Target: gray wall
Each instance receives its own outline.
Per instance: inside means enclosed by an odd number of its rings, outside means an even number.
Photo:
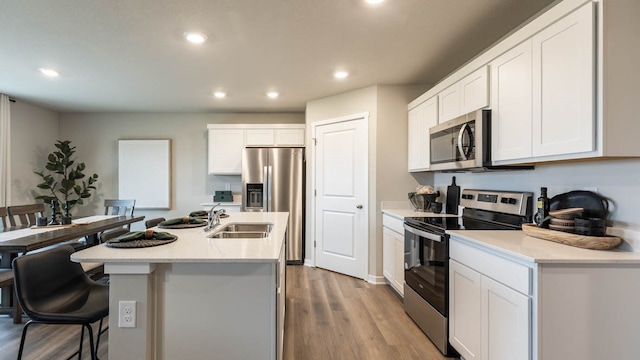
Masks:
[[[87,165],[87,173],[99,173],[98,196],[93,197],[94,205],[82,209],[87,215],[102,210],[102,201],[107,198],[118,198],[117,139],[172,139],[172,210],[136,210],[136,214],[143,215],[149,218],[162,216],[166,218],[179,217],[199,209],[202,202],[211,202],[214,190],[224,190],[225,183],[230,183],[232,192],[240,192],[240,176],[220,176],[207,174],[207,124],[234,123],[304,123],[303,113],[261,114],[195,114],[173,113],[93,113],[89,114],[62,114],[60,118],[60,133],[77,145],[78,154]],[[141,228],[143,224],[136,224],[136,228]]]
[[[9,199],[9,205],[27,204],[37,202],[33,199],[38,194],[44,194],[41,190],[36,187],[40,179],[33,171],[43,171],[46,163],[47,155],[55,149],[54,144],[58,139],[59,127],[59,114],[53,111],[48,110],[19,101],[17,101],[10,106],[11,120],[11,132],[10,136],[11,146],[11,195]]]
[[[369,277],[370,281],[382,280],[382,231],[380,202],[386,200],[406,200],[407,189],[415,189],[417,180],[407,172],[407,104],[425,90],[425,85],[405,86],[386,86],[378,85],[308,102],[306,107],[307,139],[309,144],[313,123],[360,113],[369,113],[368,133],[369,149],[369,200]],[[313,255],[311,225],[313,220],[310,200],[307,204],[306,235],[306,263],[312,263]],[[312,190],[312,179],[308,177],[307,198],[311,200]],[[306,173],[311,174],[311,169],[314,165],[312,157],[308,157]],[[430,175],[425,179],[433,179]]]

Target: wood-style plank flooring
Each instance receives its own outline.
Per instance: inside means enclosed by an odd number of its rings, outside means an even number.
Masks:
[[[287,294],[284,357],[288,360],[317,360],[348,359],[439,360],[446,359],[404,312],[402,301],[389,286],[372,285],[362,280],[320,269],[301,266],[288,266],[287,271]]]
[[[320,269],[297,266],[287,266],[287,309],[285,329],[284,360],[376,359],[411,360],[446,360],[404,312],[401,300],[389,286],[371,285],[362,280]],[[77,347],[79,336],[79,327],[59,326],[35,324],[29,330],[24,359],[66,359]],[[23,324],[14,325],[8,316],[0,316],[0,360],[16,359]],[[101,338],[98,356],[103,360],[108,359],[108,331]],[[82,359],[90,359],[89,354],[85,351]],[[89,344],[85,340],[85,349]]]

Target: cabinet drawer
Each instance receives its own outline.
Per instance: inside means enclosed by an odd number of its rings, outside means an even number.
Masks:
[[[403,220],[400,220],[389,215],[383,214],[383,226],[384,226],[400,234],[404,234]]]
[[[487,252],[475,247],[459,242],[455,238],[451,238],[450,245],[450,257],[466,266],[475,270],[482,274],[499,282],[525,295],[532,295],[532,286],[531,282],[532,272],[532,268],[497,255]]]

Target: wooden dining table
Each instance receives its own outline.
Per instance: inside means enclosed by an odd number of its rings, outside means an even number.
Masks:
[[[0,229],[0,269],[10,269],[12,260],[18,256],[35,250],[68,241],[86,238],[87,246],[91,246],[99,244],[98,233],[144,220],[144,216],[99,216],[77,219],[70,225],[31,231],[27,228],[16,227],[4,229]],[[15,303],[13,286],[2,288],[2,296],[0,302],[0,314],[13,313],[15,323],[17,318],[15,311],[17,307]]]

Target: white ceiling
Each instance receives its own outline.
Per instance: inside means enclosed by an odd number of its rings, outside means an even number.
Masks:
[[[388,0],[379,6],[366,5],[359,0],[0,0],[0,91],[16,99],[61,112],[146,111],[157,112],[302,111],[308,101],[376,84],[434,84],[554,0]],[[194,30],[204,32],[209,37],[204,44],[196,46],[185,41],[182,33]],[[54,79],[43,77],[38,68],[55,68],[61,75]],[[350,77],[337,81],[331,74],[338,69],[349,70]],[[266,99],[265,92],[272,89],[282,93],[278,99]],[[214,90],[225,90],[229,95],[224,99],[214,99]]]

